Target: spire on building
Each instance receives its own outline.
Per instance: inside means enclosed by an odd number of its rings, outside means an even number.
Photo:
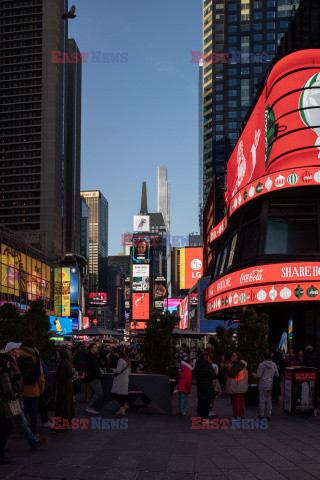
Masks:
[[[148,214],[147,199],[147,193],[146,186],[146,182],[142,182],[142,190],[141,201],[141,205],[140,214]]]

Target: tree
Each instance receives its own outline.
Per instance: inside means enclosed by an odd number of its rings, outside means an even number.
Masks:
[[[23,334],[23,338],[30,337],[34,338],[36,346],[40,353],[41,358],[45,358],[48,357],[53,347],[53,343],[50,339],[50,323],[43,306],[43,303],[40,299],[35,301],[31,302],[29,310],[21,317],[21,321]]]
[[[153,313],[147,324],[146,336],[144,343],[143,350],[145,357],[148,370],[150,373],[163,374],[167,374],[167,369],[173,362],[175,354],[175,348],[172,333],[177,321],[175,316],[171,314],[165,314],[167,315]]]
[[[223,326],[217,326],[216,329],[216,336],[211,336],[209,342],[214,348],[215,352],[220,360],[223,355],[224,357],[227,352],[232,353],[236,348],[236,339],[235,337],[236,329],[232,327],[227,329]]]
[[[21,342],[27,337],[33,337],[42,358],[48,357],[53,347],[53,342],[50,341],[50,322],[43,307],[43,303],[40,299],[35,301],[31,302],[29,310],[24,315],[20,315],[17,307],[9,303],[7,303],[0,307],[0,348],[4,348],[6,344],[11,341],[17,342]]]
[[[10,303],[6,303],[0,307],[0,349],[4,349],[6,344],[11,341],[17,342],[21,341],[22,332],[21,329],[21,319],[18,308],[14,305]]]
[[[267,314],[263,313],[259,315],[253,308],[245,308],[240,319],[240,323],[237,329],[237,339],[238,349],[241,353],[244,359],[248,364],[248,371],[251,372],[256,371],[258,365],[262,360],[262,354],[267,348],[267,337],[269,330],[269,317]]]

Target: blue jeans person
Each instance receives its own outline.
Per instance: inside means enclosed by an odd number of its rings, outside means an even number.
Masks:
[[[186,412],[186,408],[187,404],[188,394],[181,392],[179,392],[178,405],[178,413],[185,414]]]
[[[37,433],[37,429],[38,409],[38,403],[39,397],[25,397],[24,402],[25,410],[25,414],[29,413],[30,419],[30,430],[35,434]]]
[[[38,439],[35,435],[30,429],[27,422],[24,412],[24,405],[22,401],[20,399],[20,404],[22,411],[22,413],[13,417],[12,416],[12,421],[17,429],[20,435],[23,435],[26,439],[30,446],[34,445],[38,440]]]

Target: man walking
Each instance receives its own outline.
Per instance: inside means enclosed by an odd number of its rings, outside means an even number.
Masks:
[[[257,373],[253,375],[259,380],[258,390],[259,388],[259,408],[260,412],[259,419],[267,418],[269,422],[271,418],[272,402],[272,393],[273,381],[274,375],[279,376],[278,369],[276,365],[271,359],[271,355],[268,351],[263,354],[263,361],[259,365]]]
[[[10,358],[10,362],[9,367],[11,383],[13,392],[16,394],[19,400],[22,412],[18,415],[12,417],[12,421],[14,424],[20,435],[24,436],[32,449],[36,448],[42,445],[47,441],[46,437],[39,439],[30,429],[27,422],[24,412],[23,398],[24,392],[24,385],[22,376],[19,368],[17,363],[17,359],[20,355],[20,349],[21,343],[8,342],[5,348],[5,352]]]
[[[99,360],[97,356],[98,350],[98,346],[92,343],[88,348],[87,358],[85,365],[85,381],[87,384],[91,395],[91,399],[85,411],[90,414],[99,414],[100,412],[94,408],[94,407],[98,400],[102,398],[103,392],[101,382],[101,375]]]

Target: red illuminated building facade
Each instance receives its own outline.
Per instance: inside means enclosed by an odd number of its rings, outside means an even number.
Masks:
[[[270,315],[270,345],[276,347],[282,333],[288,330],[289,320],[293,320],[293,348],[302,348],[311,342],[316,348],[320,347],[320,141],[320,49],[309,49],[290,54],[278,61],[270,72],[262,92],[246,124],[227,165],[226,206],[227,216],[210,230],[209,242],[215,261],[210,271],[211,281],[205,292],[205,308],[207,318],[238,318],[244,306],[251,306]]]

